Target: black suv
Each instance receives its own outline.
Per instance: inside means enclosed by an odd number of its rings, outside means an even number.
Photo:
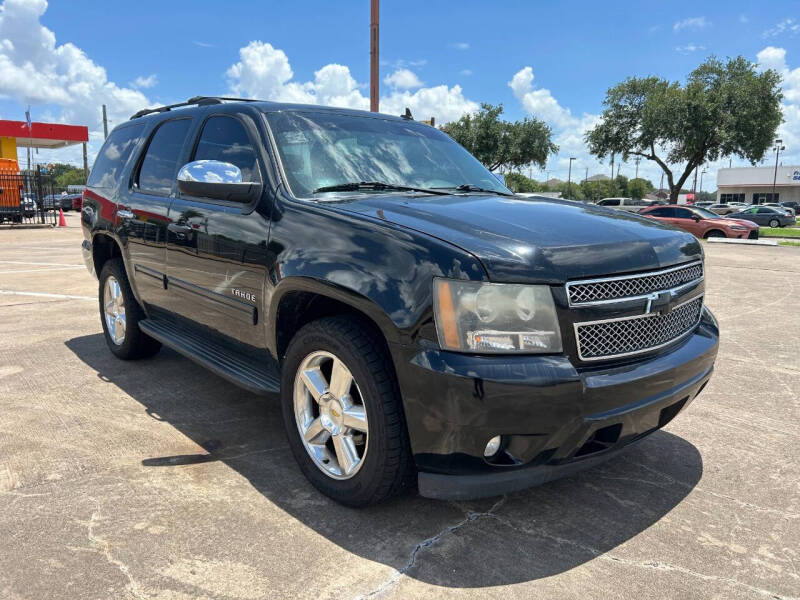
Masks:
[[[186,103],[140,112],[112,131],[94,163],[81,210],[86,267],[98,275],[101,319],[109,349],[122,360],[150,357],[164,344],[255,394],[279,393],[288,442],[303,472],[319,490],[338,501],[355,507],[379,501],[415,484],[425,497],[456,499],[495,495],[531,486],[593,465],[666,424],[698,395],[711,375],[718,347],[718,326],[704,304],[704,266],[701,245],[692,235],[633,214],[574,202],[515,196],[470,154],[441,131],[409,118],[323,107],[199,97]]]

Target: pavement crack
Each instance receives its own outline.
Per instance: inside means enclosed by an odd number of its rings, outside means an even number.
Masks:
[[[398,570],[390,577],[375,589],[367,594],[359,596],[359,600],[378,597],[389,590],[411,569],[417,564],[417,557],[421,551],[434,545],[444,537],[458,530],[469,523],[484,518],[493,518],[497,516],[493,512],[505,503],[506,497],[504,496],[493,504],[489,510],[484,512],[468,512],[464,519],[455,524],[446,527],[434,536],[424,539],[415,546],[410,554],[409,559],[405,566]]]
[[[147,597],[141,592],[138,584],[132,575],[128,566],[122,561],[114,557],[111,548],[110,542],[94,533],[94,528],[101,518],[99,506],[93,513],[88,524],[88,538],[91,544],[102,552],[109,564],[116,566],[121,573],[128,579],[128,588],[135,597],[145,600]]]

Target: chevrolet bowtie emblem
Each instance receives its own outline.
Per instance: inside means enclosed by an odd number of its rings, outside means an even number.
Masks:
[[[647,301],[645,310],[645,314],[657,313],[658,314],[668,314],[672,309],[672,300],[673,296],[670,291],[665,291],[648,294],[646,297]]]

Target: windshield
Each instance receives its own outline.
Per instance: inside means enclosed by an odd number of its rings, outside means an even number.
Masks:
[[[421,123],[321,112],[269,112],[267,116],[292,193],[297,197],[311,197],[317,189],[349,183],[376,182],[407,187],[441,189],[469,186],[503,194],[511,193],[499,180],[464,149],[441,131]],[[344,191],[346,193],[373,193],[386,190],[361,189]]]
[[[719,215],[711,211],[704,208],[698,207],[693,207],[693,211],[698,214],[703,218],[710,219],[718,219]]]

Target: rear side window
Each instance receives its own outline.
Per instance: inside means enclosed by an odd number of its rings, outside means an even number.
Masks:
[[[676,211],[675,217],[682,219],[690,219],[693,217],[693,213],[689,210],[684,208],[673,209]]]
[[[95,161],[87,183],[88,187],[106,188],[113,187],[117,182],[123,168],[141,137],[144,129],[144,123],[114,129],[109,136],[102,147]]]
[[[674,209],[670,207],[660,207],[651,210],[646,213],[648,216],[652,216],[666,218],[674,216]]]
[[[140,190],[167,196],[171,192],[178,166],[178,160],[191,123],[191,119],[177,119],[168,121],[160,125],[151,139],[140,168],[137,182]]]
[[[244,182],[257,182],[261,180],[255,151],[243,125],[240,121],[232,117],[224,116],[215,116],[208,119],[204,125],[194,156],[191,160],[215,160],[233,164],[241,170]]]
[[[611,199],[607,200],[604,200],[599,203],[603,206],[619,206],[620,204],[620,200],[618,199]]]

